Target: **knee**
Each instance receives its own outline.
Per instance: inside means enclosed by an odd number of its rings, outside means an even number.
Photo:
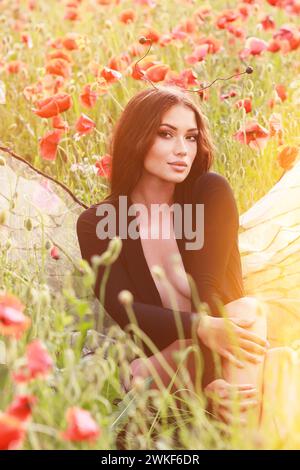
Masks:
[[[267,334],[267,322],[266,307],[264,303],[258,299],[254,297],[250,297],[245,296],[226,304],[226,309],[229,317],[232,318],[242,320],[251,321],[252,325],[250,329],[254,332],[256,332],[265,337]]]
[[[265,312],[265,306],[262,301],[254,297],[250,297],[245,296],[245,297],[240,298],[226,304],[226,308],[227,312],[229,312],[231,317],[243,318],[247,317],[248,319],[253,317],[254,319],[262,317],[266,317]]]

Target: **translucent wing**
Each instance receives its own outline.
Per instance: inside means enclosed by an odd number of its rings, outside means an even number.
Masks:
[[[0,240],[1,252],[4,254],[8,243],[12,244],[6,256],[10,266],[17,266],[18,273],[22,272],[25,276],[30,276],[30,280],[38,284],[42,278],[54,293],[62,289],[65,276],[67,272],[71,273],[74,286],[80,290],[82,276],[77,263],[82,259],[76,233],[76,223],[79,215],[87,207],[74,196],[65,186],[32,167],[29,163],[9,150],[0,147],[1,164],[0,169],[0,213],[5,213],[4,223],[0,224]],[[98,300],[91,297],[94,309],[98,308]],[[103,324],[109,325],[112,321],[108,315]],[[57,253],[50,253],[54,246]],[[86,293],[81,296],[86,297]]]
[[[258,201],[246,212],[240,216],[240,225],[239,246],[242,259],[242,267],[245,287],[247,295],[253,295],[265,301],[269,307],[268,328],[270,341],[272,345],[287,344],[300,338],[300,160],[288,171],[282,177],[267,194]]]
[[[0,155],[6,164],[0,166],[0,209],[5,212],[5,223],[1,225],[0,234],[0,240],[2,247],[9,239],[11,243],[9,258],[10,262],[26,263],[34,272],[35,266],[43,266],[49,282],[54,289],[59,287],[66,271],[76,268],[76,260],[80,259],[80,254],[75,227],[76,220],[85,206],[81,203],[56,182],[39,173],[28,164],[10,153],[1,151]],[[50,254],[51,247],[56,247],[59,259],[52,258]],[[47,241],[50,246],[47,253],[42,249]]]

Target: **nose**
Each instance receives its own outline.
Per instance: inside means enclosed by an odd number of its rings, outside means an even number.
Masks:
[[[175,147],[175,151],[176,155],[186,155],[187,153],[187,149],[186,144],[184,138],[179,136],[177,140],[176,139]]]

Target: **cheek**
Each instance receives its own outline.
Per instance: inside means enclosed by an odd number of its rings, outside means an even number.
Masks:
[[[157,170],[160,168],[164,167],[166,162],[168,161],[168,156],[170,152],[169,146],[170,148],[170,146],[168,142],[161,141],[157,141],[152,147],[144,161],[144,166],[148,171],[151,170]]]

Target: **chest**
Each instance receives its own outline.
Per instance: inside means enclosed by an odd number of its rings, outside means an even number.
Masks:
[[[176,240],[172,223],[170,225],[170,229],[168,233],[162,232],[159,228],[141,220],[139,224],[139,232],[144,255],[161,299],[163,306],[167,308],[172,308],[172,296],[177,304],[179,310],[191,311],[191,295],[190,288],[182,259]],[[152,266],[160,266],[165,272],[165,279],[159,279],[151,273]]]

